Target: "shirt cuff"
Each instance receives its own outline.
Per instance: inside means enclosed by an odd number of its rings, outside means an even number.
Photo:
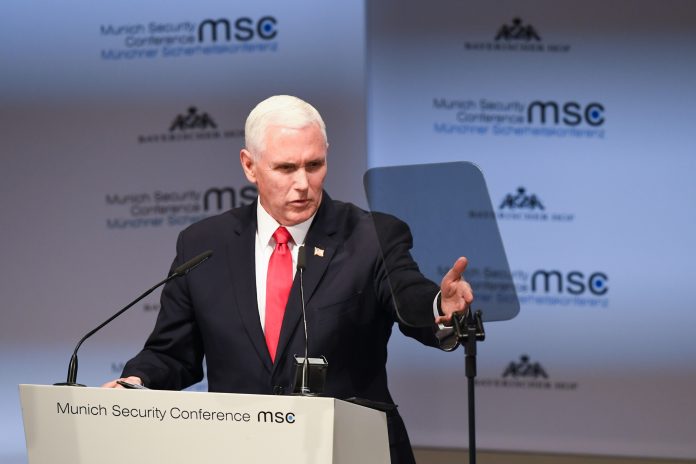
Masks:
[[[433,301],[433,310],[434,318],[445,315],[444,314],[441,309],[440,304],[441,292],[438,292]],[[441,323],[437,324],[439,331],[451,331],[453,327],[448,327]]]

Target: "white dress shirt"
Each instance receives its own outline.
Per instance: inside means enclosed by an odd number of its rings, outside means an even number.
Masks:
[[[259,200],[257,208],[257,226],[255,246],[255,265],[257,300],[261,325],[265,332],[265,316],[267,276],[269,261],[274,249],[276,245],[273,235],[280,225],[264,208]],[[293,265],[293,280],[295,275],[299,246],[303,245],[308,231],[316,214],[304,222],[293,226],[285,226],[293,239],[287,243],[291,252]]]

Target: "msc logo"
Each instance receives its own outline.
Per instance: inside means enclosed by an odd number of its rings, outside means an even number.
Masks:
[[[206,113],[198,114],[196,106],[192,106],[188,109],[188,113],[178,115],[172,123],[168,131],[172,132],[178,130],[184,131],[190,129],[216,129],[217,125],[213,119]]]
[[[532,25],[523,26],[521,18],[514,18],[511,25],[504,24],[499,30],[495,38],[496,41],[501,40],[511,41],[515,40],[530,41],[534,40],[541,41],[540,37]]]
[[[544,206],[538,197],[534,194],[529,195],[525,193],[525,187],[519,187],[516,194],[507,194],[501,203],[498,209],[525,209],[534,210],[536,209],[545,210]]]
[[[292,424],[296,422],[296,417],[294,413],[290,412],[285,413],[281,412],[260,411],[257,416],[257,422],[269,423],[285,423]]]
[[[526,378],[549,378],[543,367],[538,363],[530,363],[528,355],[521,355],[519,363],[514,362],[510,362],[503,373],[501,377]]]
[[[595,272],[586,277],[582,272],[576,271],[571,271],[565,274],[555,270],[550,271],[542,270],[538,270],[531,275],[531,288],[532,292],[543,291],[545,294],[553,291],[560,294],[566,292],[572,295],[580,295],[587,292],[597,296],[605,295],[608,291],[608,276],[601,272]]]
[[[537,120],[542,124],[546,124],[548,120],[557,126],[560,123],[570,126],[577,126],[584,122],[591,126],[600,126],[605,122],[604,115],[605,108],[602,104],[594,102],[588,104],[583,108],[581,104],[573,101],[567,102],[562,105],[553,101],[541,102],[543,101],[533,101],[528,105],[527,112],[527,121],[534,124]]]
[[[249,17],[240,17],[233,21],[222,18],[217,20],[211,19],[203,20],[198,27],[198,41],[203,42],[209,39],[214,43],[218,41],[218,38],[227,42],[236,41],[243,42],[247,42],[257,38],[264,40],[271,40],[277,36],[277,21],[275,17],[271,16],[264,16],[255,21]]]
[[[257,190],[255,185],[247,185],[236,191],[233,187],[211,188],[206,191],[203,196],[203,207],[204,211],[209,211],[213,206],[213,200],[217,211],[222,211],[226,204],[231,208],[248,204],[254,201],[257,196]],[[227,198],[227,202],[223,201]],[[246,199],[246,202],[241,201]]]

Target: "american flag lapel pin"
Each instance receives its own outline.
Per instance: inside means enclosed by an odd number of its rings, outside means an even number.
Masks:
[[[314,247],[314,256],[323,257],[324,255],[324,249],[316,247]]]

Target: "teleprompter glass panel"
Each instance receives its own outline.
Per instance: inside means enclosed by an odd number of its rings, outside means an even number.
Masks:
[[[519,312],[519,303],[494,212],[482,172],[476,165],[468,162],[446,163],[376,168],[368,170],[363,178],[369,205],[377,224],[380,212],[394,215],[408,224],[414,239],[412,254],[422,273],[438,284],[459,256],[466,256],[470,262],[463,277],[472,285],[475,297],[473,310],[482,309],[484,321],[512,320]],[[399,311],[401,294],[395,290],[393,295],[399,317],[405,324],[413,326],[427,326],[433,323],[432,315],[423,312],[416,316]],[[387,239],[381,227],[376,226],[378,237],[383,250]]]

